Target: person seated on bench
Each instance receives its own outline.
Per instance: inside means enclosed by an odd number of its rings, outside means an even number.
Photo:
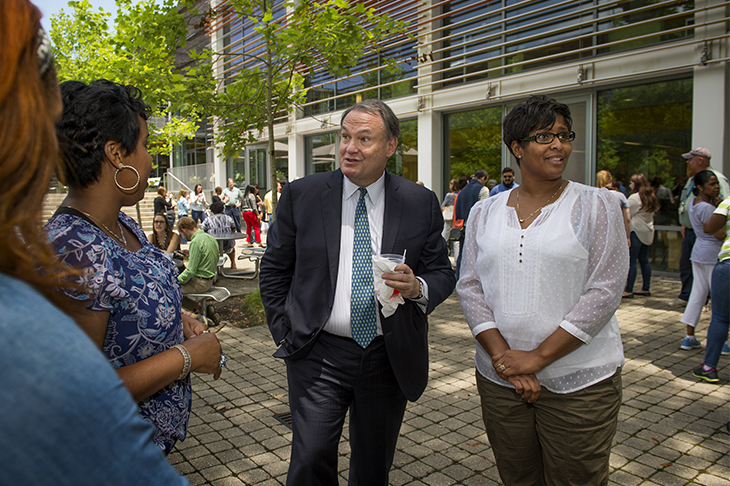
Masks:
[[[214,202],[210,205],[210,209],[213,214],[204,221],[201,225],[201,229],[207,233],[225,234],[235,231],[235,223],[232,218],[224,213],[224,203],[219,200]],[[231,262],[231,269],[236,269],[235,254],[235,240],[223,240],[223,253],[227,254]]]
[[[191,217],[182,217],[178,223],[178,231],[186,240],[190,241],[188,250],[184,250],[189,256],[187,267],[178,277],[181,286],[183,297],[183,306],[195,311],[198,305],[186,296],[190,294],[199,294],[207,292],[211,287],[216,274],[219,255],[219,246],[217,240],[212,236],[198,229],[196,222]],[[212,306],[207,306],[207,317],[211,319],[217,324],[217,314]]]

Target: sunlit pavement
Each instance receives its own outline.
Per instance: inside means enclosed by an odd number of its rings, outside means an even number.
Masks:
[[[627,361],[623,373],[623,402],[611,460],[611,484],[624,486],[643,485],[730,485],[730,435],[725,432],[725,423],[730,420],[730,357],[721,357],[720,385],[707,384],[691,376],[690,369],[702,363],[709,313],[704,312],[697,333],[704,348],[688,352],[678,349],[685,329],[679,322],[683,308],[669,307],[679,289],[679,279],[653,278],[651,297],[624,300],[618,312]],[[285,364],[271,356],[275,349],[266,326],[242,329],[225,326],[217,333],[230,360],[220,380],[193,377],[194,401],[188,437],[169,456],[170,462],[195,485],[284,485],[291,442],[291,430],[274,416],[288,412]],[[455,293],[430,316],[430,383],[420,400],[408,405],[390,478],[391,485],[500,485],[493,455],[484,432],[474,374],[474,344]],[[340,484],[346,484],[349,451],[347,424],[340,447]],[[223,279],[219,284],[230,288],[255,287],[255,281],[247,284]]]

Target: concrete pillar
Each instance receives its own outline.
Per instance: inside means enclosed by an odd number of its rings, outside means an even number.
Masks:
[[[709,26],[701,26],[705,22],[724,17],[724,10],[720,7],[695,14],[695,38],[698,42],[696,49],[697,64],[694,69],[693,86],[693,114],[692,145],[689,149],[699,146],[708,148],[713,156],[711,161],[713,167],[719,169],[726,175],[730,174],[730,123],[728,105],[730,98],[730,69],[728,61],[712,63],[712,59],[727,58],[729,45],[727,38],[705,43],[703,39],[725,33],[723,23]],[[699,0],[695,3],[697,8],[718,3],[718,0]],[[703,54],[709,58],[706,65],[702,63]]]
[[[443,163],[442,120],[440,112],[428,111],[424,111],[419,114],[418,119],[418,174],[419,180],[423,181],[426,186],[435,192],[441,201],[443,197]]]
[[[288,180],[291,181],[297,178],[304,177],[306,174],[305,159],[305,144],[304,135],[303,135],[293,133],[288,135]]]
[[[435,112],[430,109],[433,105],[432,86],[418,87],[418,104],[419,108],[418,123],[418,179],[424,182],[425,186],[433,190],[441,201],[444,192],[443,175],[443,148],[442,117],[440,112]],[[433,45],[427,44],[433,40],[433,36],[429,33],[420,37],[422,43],[418,49],[419,58],[430,61],[433,57]],[[423,66],[419,64],[419,84],[429,83],[436,78],[430,75],[433,70],[431,65]],[[423,13],[424,21],[438,15],[439,10],[428,8]],[[425,28],[439,27],[440,23],[434,24],[424,22]],[[424,7],[429,7],[437,0],[424,0]]]

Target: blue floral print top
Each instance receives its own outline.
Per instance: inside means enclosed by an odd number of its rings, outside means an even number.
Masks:
[[[123,212],[119,214],[120,222],[135,234],[142,246],[138,252],[129,251],[92,223],[74,214],[63,214],[59,212],[50,219],[45,228],[59,259],[70,267],[84,270],[80,281],[84,290],[68,294],[76,300],[88,301],[87,308],[96,311],[110,311],[110,316],[102,350],[114,368],[130,365],[166,350],[184,341],[181,313],[182,294],[175,265],[159,250],[150,244],[138,224]],[[192,403],[190,376],[174,382],[138,404],[140,415],[156,426],[155,443],[169,453],[177,440],[184,440]]]

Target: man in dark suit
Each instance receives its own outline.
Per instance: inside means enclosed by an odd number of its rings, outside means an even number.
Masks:
[[[337,485],[337,449],[345,417],[349,409],[351,457],[349,484],[386,485],[407,400],[416,401],[426,387],[428,372],[427,314],[452,293],[455,283],[442,234],[443,221],[437,199],[432,191],[384,171],[387,159],[395,153],[399,134],[398,120],[388,106],[377,100],[364,100],[343,113],[339,170],[294,181],[283,188],[275,222],[269,230],[267,250],[261,262],[260,288],[270,330],[279,347],[274,356],[286,359],[293,433],[292,450],[287,485]],[[374,293],[372,254],[405,254],[405,264],[397,265],[392,273],[382,275],[387,285],[399,291],[406,301],[388,318],[382,312]]]
[[[484,169],[477,169],[472,178],[461,191],[458,196],[454,209],[454,219],[461,219],[464,223],[462,232],[459,241],[461,250],[457,259],[456,266],[456,277],[458,280],[460,273],[460,266],[463,254],[466,225],[471,208],[479,201],[488,198],[490,193],[486,186],[488,178],[488,172]]]

